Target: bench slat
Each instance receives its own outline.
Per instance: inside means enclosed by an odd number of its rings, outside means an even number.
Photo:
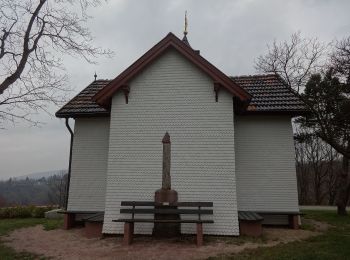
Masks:
[[[180,207],[200,207],[198,206],[203,207],[213,207],[213,202],[178,202],[174,205]]]
[[[136,214],[190,214],[211,215],[213,214],[213,210],[205,209],[181,209],[161,208],[151,208],[149,209],[120,209],[120,213],[125,214],[123,213]]]
[[[63,210],[56,212],[60,214],[65,214],[69,213],[74,214],[91,214],[104,213],[104,211],[76,211],[72,210],[66,211],[68,210]]]
[[[145,201],[122,201],[121,204],[121,206],[155,206],[155,202]]]
[[[176,220],[152,219],[119,219],[115,220],[112,220],[112,222],[126,222],[133,223],[137,222],[154,223],[214,223],[214,221],[212,220]]]
[[[170,205],[172,206],[185,207],[213,207],[213,202],[177,202],[177,203]],[[158,206],[161,205],[151,201],[122,201],[121,204],[121,206]]]

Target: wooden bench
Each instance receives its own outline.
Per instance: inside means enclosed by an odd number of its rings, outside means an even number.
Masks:
[[[203,223],[214,223],[214,220],[203,220],[201,215],[213,215],[213,209],[212,211],[213,203],[211,202],[178,202],[174,204],[168,205],[164,203],[162,204],[156,204],[155,202],[135,201],[122,201],[121,204],[122,207],[130,207],[128,208],[121,208],[120,211],[121,214],[131,214],[131,218],[122,218],[115,220],[111,220],[114,222],[124,222],[124,236],[123,241],[124,245],[129,245],[132,243],[134,230],[134,223],[140,222],[141,223],[195,223],[197,226],[197,246],[201,246],[203,243]],[[144,214],[171,215],[196,215],[196,218],[188,219],[155,219],[155,217],[151,218],[140,218],[134,217],[140,214]],[[182,207],[180,208],[173,208],[175,207]]]
[[[77,214],[82,215],[87,215],[87,216],[91,215],[100,214],[104,214],[104,212],[102,211],[85,211],[75,210],[77,211],[71,210],[62,210],[56,213],[63,214],[64,214],[64,223],[63,228],[67,230],[73,228],[76,224],[75,218]],[[82,220],[84,220],[83,218]]]

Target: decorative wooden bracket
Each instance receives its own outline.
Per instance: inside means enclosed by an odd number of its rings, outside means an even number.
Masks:
[[[124,93],[126,104],[128,104],[128,100],[130,89],[131,88],[127,85],[124,85],[122,88],[122,89]]]
[[[215,101],[218,102],[218,94],[221,87],[221,85],[219,83],[215,82],[214,81],[214,85],[215,97]]]

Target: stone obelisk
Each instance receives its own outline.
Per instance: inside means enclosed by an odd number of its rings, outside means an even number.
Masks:
[[[162,174],[162,187],[155,192],[155,198],[156,208],[177,208],[176,203],[178,200],[178,195],[176,191],[171,188],[171,177],[170,173],[171,159],[171,145],[170,136],[167,131],[162,139],[163,147],[163,151]],[[178,235],[180,234],[180,225],[177,223],[155,223],[153,233],[155,236],[164,237]],[[179,215],[163,215],[155,214],[155,219],[179,219]]]

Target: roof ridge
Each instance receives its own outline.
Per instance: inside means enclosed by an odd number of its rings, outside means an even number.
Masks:
[[[246,75],[228,76],[230,77],[233,78],[252,78],[265,77],[276,76],[277,78],[277,75],[273,73],[268,73],[264,74],[260,74]]]
[[[97,79],[91,83],[92,85],[93,82],[100,81],[112,81],[112,79]]]

